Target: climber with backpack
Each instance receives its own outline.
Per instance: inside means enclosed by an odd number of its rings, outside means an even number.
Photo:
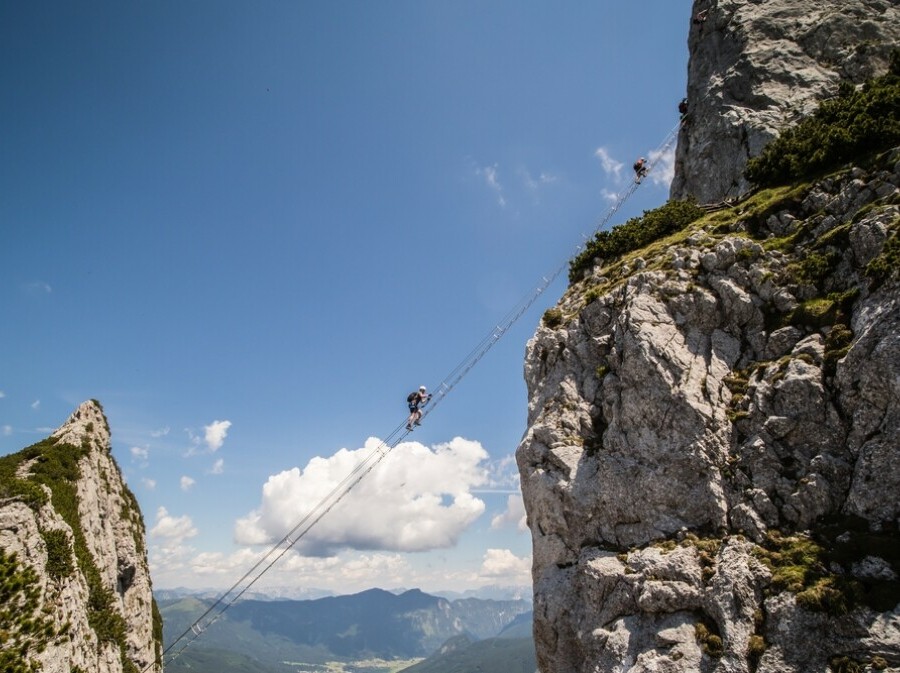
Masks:
[[[422,416],[422,412],[419,406],[423,406],[432,399],[432,395],[428,393],[424,385],[419,387],[418,391],[414,391],[407,396],[407,401],[410,414],[405,428],[409,431],[413,430],[413,425],[417,426],[421,424],[420,421]]]
[[[645,157],[641,157],[634,163],[633,168],[636,176],[635,179],[636,182],[640,183],[642,178],[646,176],[649,170]]]

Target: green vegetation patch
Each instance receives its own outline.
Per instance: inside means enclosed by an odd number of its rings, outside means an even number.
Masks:
[[[48,556],[47,567],[47,571],[51,578],[58,579],[71,575],[73,570],[72,551],[69,542],[68,536],[64,530],[58,529],[54,529],[41,532],[46,544]]]
[[[704,654],[714,658],[720,658],[724,653],[724,643],[716,625],[710,618],[705,618],[695,624],[695,636]]]
[[[836,374],[837,364],[849,351],[853,337],[853,332],[846,324],[838,323],[832,326],[825,339],[824,362],[823,368],[824,374],[828,379]]]
[[[834,323],[837,316],[838,307],[833,300],[824,297],[820,297],[805,301],[796,308],[791,315],[789,321],[791,325],[813,328],[819,328],[828,326]]]
[[[892,54],[890,71],[885,75],[866,83],[859,91],[849,84],[841,86],[838,97],[822,103],[814,114],[787,130],[766,146],[762,153],[748,162],[746,176],[750,182],[763,187],[786,183],[827,171],[845,163],[900,144],[900,50]]]
[[[562,324],[563,320],[563,313],[558,307],[547,309],[543,315],[542,320],[543,325],[552,329]]]
[[[829,670],[833,673],[863,673],[866,665],[862,662],[848,656],[835,656],[830,658],[829,663]]]
[[[828,613],[834,615],[844,615],[864,600],[865,592],[861,583],[848,577],[845,573],[837,574],[829,569],[833,556],[828,550],[811,538],[801,534],[782,536],[777,531],[770,531],[764,546],[755,549],[755,554],[772,572],[771,592],[788,591],[795,594],[798,605],[808,610]]]
[[[890,280],[896,280],[900,271],[900,234],[898,234],[898,221],[892,225],[894,230],[892,234],[885,242],[880,254],[867,265],[865,273],[872,281],[874,289]]]
[[[642,248],[657,240],[683,229],[706,214],[694,201],[670,201],[661,207],[647,211],[640,217],[630,219],[625,223],[606,231],[599,231],[580,254],[570,261],[569,279],[570,285],[580,280],[585,270],[590,269],[596,258],[611,259]]]
[[[47,642],[65,634],[69,628],[56,629],[52,620],[41,611],[42,600],[39,579],[32,568],[24,564],[19,564],[15,553],[9,554],[0,549],[0,671],[7,673],[35,673],[41,669],[39,662],[29,661],[29,657],[44,650]]]
[[[810,283],[820,287],[822,282],[833,275],[837,264],[841,261],[842,255],[837,249],[829,247],[823,250],[815,250],[806,255],[804,259],[796,265],[796,279]],[[818,243],[827,245],[827,239],[823,236]]]

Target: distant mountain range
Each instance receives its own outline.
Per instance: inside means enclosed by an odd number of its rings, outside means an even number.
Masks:
[[[496,637],[473,642],[467,635],[457,636],[445,642],[434,654],[422,661],[409,667],[402,669],[403,673],[535,673],[537,669],[536,656],[532,633],[532,612],[519,615]]]
[[[479,588],[463,591],[430,591],[430,595],[445,598],[450,601],[466,598],[488,599],[501,601],[508,600],[532,601],[532,587],[528,585],[488,585]],[[337,595],[331,590],[314,588],[277,587],[268,587],[263,590],[249,591],[243,595],[245,599],[262,600],[310,600]],[[195,589],[183,587],[154,589],[154,597],[160,600],[169,600],[187,597],[215,599],[222,594],[222,590],[217,588],[205,588]],[[391,589],[390,592],[398,595],[404,593],[410,589]]]
[[[510,627],[514,637],[525,631],[527,643],[519,643],[517,648],[534,653],[530,638],[531,603],[523,600],[502,601],[472,598],[449,600],[413,589],[399,594],[377,589],[371,589],[354,595],[325,597],[312,600],[242,600],[232,606],[173,662],[167,662],[166,673],[213,670],[219,673],[309,671],[323,670],[327,662],[353,662],[353,671],[390,670],[370,663],[374,661],[418,660],[436,654],[450,640],[461,637],[455,651],[496,637]],[[188,629],[212,604],[212,598],[194,596],[168,597],[161,591],[157,596],[164,623],[164,640],[167,645]],[[494,656],[501,649],[511,649],[508,642],[494,648]],[[368,668],[358,662],[370,661]]]

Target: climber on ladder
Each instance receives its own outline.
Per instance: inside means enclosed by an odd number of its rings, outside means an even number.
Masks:
[[[419,426],[422,415],[420,406],[424,406],[427,402],[431,400],[432,395],[428,393],[426,388],[423,384],[418,390],[408,394],[407,401],[410,414],[405,428],[409,431],[413,430],[413,426]]]
[[[641,183],[642,178],[646,176],[649,170],[645,157],[641,157],[634,163],[633,167],[635,174],[635,180],[637,183]]]

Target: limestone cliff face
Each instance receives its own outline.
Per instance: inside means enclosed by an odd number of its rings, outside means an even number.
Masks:
[[[758,155],[764,146],[780,132],[814,110],[819,101],[834,96],[842,79],[857,84],[886,70],[890,49],[900,44],[900,5],[892,0],[695,0],[692,17],[708,10],[704,23],[690,25],[688,87],[689,113],[679,135],[671,198],[682,199],[692,196],[704,204],[743,194],[749,187],[742,174],[748,159]]]
[[[107,422],[99,405],[93,401],[82,404],[50,438],[17,454],[3,458],[0,509],[0,557],[6,577],[13,579],[2,586],[7,605],[15,609],[0,610],[0,636],[7,659],[0,658],[4,670],[25,671],[30,664],[47,673],[160,671],[161,625],[151,591],[141,513],[110,453],[110,438]]]
[[[545,673],[721,671],[752,672],[900,670],[900,286],[896,266],[883,266],[900,225],[900,149],[884,154],[877,167],[849,169],[807,187],[768,191],[734,208],[705,216],[680,237],[660,242],[611,264],[598,264],[586,279],[573,285],[527,346],[525,373],[529,394],[528,428],[517,454],[533,546],[535,639],[540,667]]]

